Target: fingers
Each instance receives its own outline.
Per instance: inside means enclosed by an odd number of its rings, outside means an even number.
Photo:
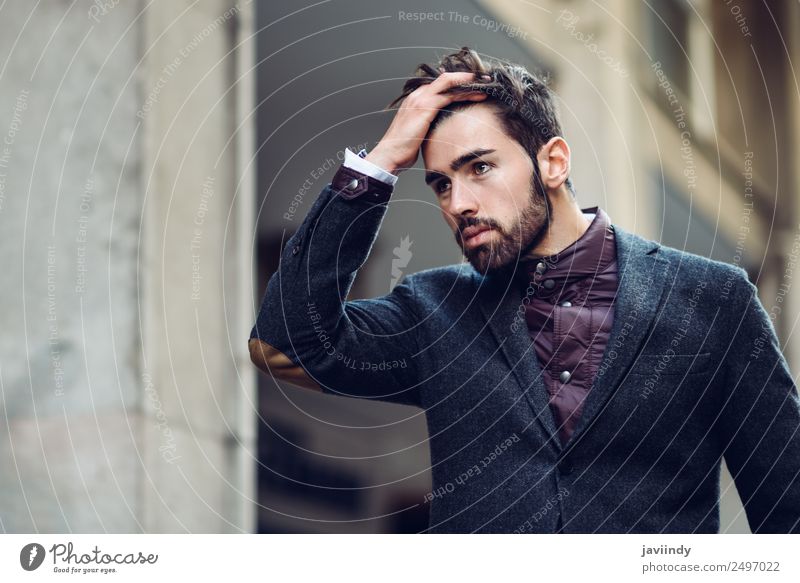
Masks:
[[[445,98],[448,103],[456,100],[481,101],[487,97],[486,93],[479,89],[474,89],[470,91],[460,89],[469,86],[479,86],[489,81],[492,77],[484,76],[470,72],[446,72],[429,85],[430,90],[436,93],[437,98]]]
[[[431,87],[435,87],[438,92],[456,86],[489,80],[485,78],[481,78],[477,73],[469,72],[442,72],[439,77],[430,84]],[[442,71],[441,66],[438,70]]]

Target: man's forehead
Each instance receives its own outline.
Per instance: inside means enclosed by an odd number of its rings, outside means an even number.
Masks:
[[[487,155],[500,149],[500,145],[491,140],[481,139],[473,142],[465,143],[460,143],[430,142],[426,144],[424,152],[424,161],[426,166],[435,164],[443,170],[449,169],[453,163],[470,154]]]
[[[462,115],[458,112],[441,122],[426,136],[426,140],[432,145],[441,142],[452,144],[463,148],[468,143],[473,146],[477,144],[473,143],[487,139],[495,140],[505,135],[505,129],[493,116],[490,121],[483,117],[477,119],[473,116]]]
[[[498,118],[498,113],[493,105],[482,103],[477,103],[454,111],[442,119],[434,122],[433,129],[429,130],[425,140],[434,143],[438,140],[448,140],[453,143],[457,139],[462,142],[477,132],[481,135],[504,134],[503,125]]]
[[[450,116],[439,123],[426,137],[421,150],[425,167],[440,170],[446,170],[459,158],[474,151],[502,149],[508,138],[502,126],[497,119],[493,107],[487,104],[478,103],[465,109],[456,111]]]
[[[474,141],[448,144],[446,143],[431,143],[429,152],[441,158],[444,157],[445,161],[449,163],[453,159],[457,158],[467,153],[479,151],[494,150],[498,149],[498,145],[491,140],[481,139],[477,139]]]

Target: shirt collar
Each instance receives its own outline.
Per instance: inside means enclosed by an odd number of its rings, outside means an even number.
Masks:
[[[584,234],[564,249],[554,254],[521,262],[522,271],[529,280],[542,281],[550,279],[559,284],[565,281],[572,281],[602,272],[616,256],[613,227],[607,214],[597,206],[581,209],[584,215],[595,215]]]

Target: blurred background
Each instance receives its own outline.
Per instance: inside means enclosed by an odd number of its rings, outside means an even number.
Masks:
[[[800,99],[800,4],[793,1],[713,0],[556,0],[251,2],[227,0],[115,0],[36,2],[10,0],[0,4],[0,260],[4,301],[0,304],[0,530],[7,532],[418,532],[427,527],[428,457],[425,418],[420,409],[323,395],[276,381],[251,366],[246,341],[281,249],[343,159],[345,149],[373,148],[392,119],[384,110],[419,63],[431,63],[466,44],[487,58],[514,62],[548,76],[559,98],[565,136],[572,149],[572,178],[581,208],[600,205],[617,225],[670,246],[745,267],[773,321],[792,372],[800,371],[800,344],[794,331],[800,307],[792,276],[800,247]],[[351,298],[382,296],[395,284],[391,263],[402,255],[405,274],[462,260],[421,174],[420,163],[401,175],[375,249],[357,279]],[[722,532],[749,532],[729,474],[722,473]]]

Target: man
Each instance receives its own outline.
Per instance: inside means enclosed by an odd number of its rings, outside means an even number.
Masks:
[[[437,69],[424,64],[406,84],[391,126],[371,153],[349,154],[283,251],[279,270],[270,280],[250,341],[252,361],[278,378],[330,393],[416,405],[424,409],[429,430],[433,481],[428,532],[650,532],[713,533],[719,530],[720,461],[726,459],[754,532],[799,532],[800,524],[800,402],[772,325],[743,269],[663,246],[621,229],[599,208],[580,209],[569,181],[570,150],[562,136],[553,96],[545,84],[519,66],[485,63],[466,47],[444,58]],[[470,263],[417,272],[380,299],[346,301],[347,294],[375,239],[399,173],[415,164],[419,151],[442,214]]]

